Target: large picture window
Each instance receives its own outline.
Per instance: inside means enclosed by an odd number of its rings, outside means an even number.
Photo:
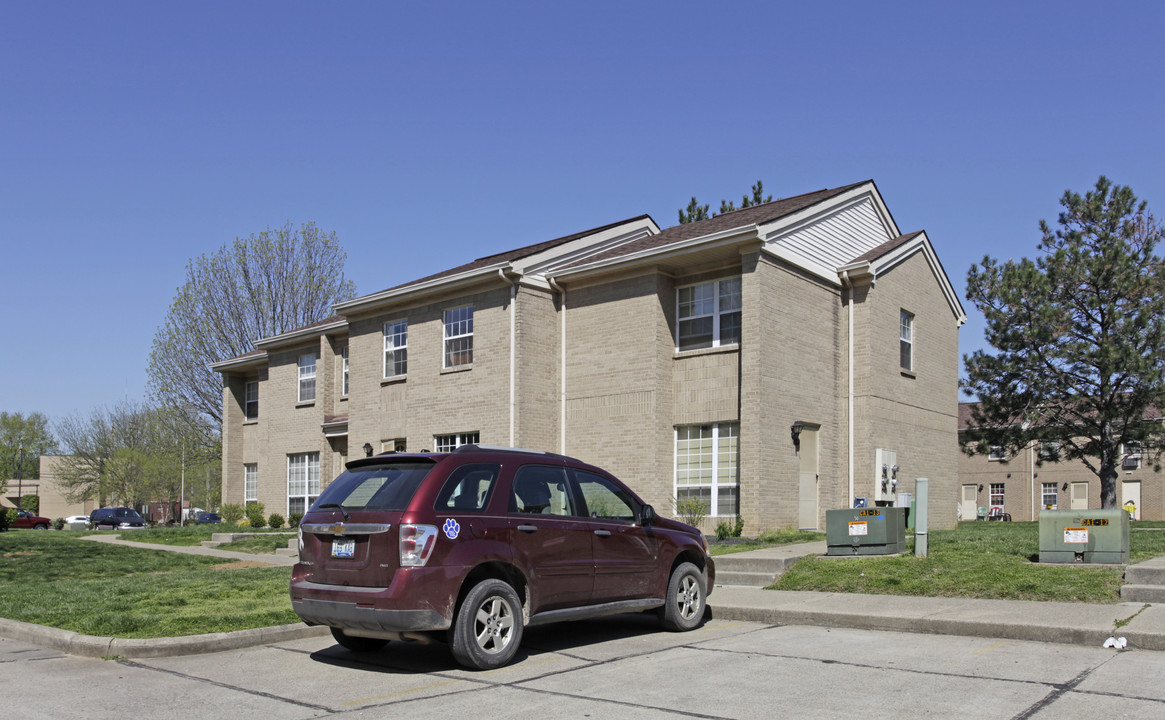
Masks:
[[[473,305],[450,309],[444,311],[444,368],[451,368],[473,364]]]
[[[320,494],[320,456],[318,452],[288,455],[288,494],[287,511],[289,515],[293,513],[303,515]]]
[[[304,402],[314,401],[316,393],[316,357],[313,353],[307,355],[303,355],[298,358],[298,402]]]
[[[741,278],[735,277],[677,289],[677,348],[681,351],[729,345],[739,343],[741,338]]]
[[[407,375],[407,356],[408,326],[407,320],[398,320],[384,323],[384,364],[383,377],[387,378]]]
[[[676,501],[694,500],[703,502],[709,516],[734,516],[738,514],[739,477],[738,472],[739,440],[739,423],[723,423],[719,424],[680,426],[676,428],[675,467]]]

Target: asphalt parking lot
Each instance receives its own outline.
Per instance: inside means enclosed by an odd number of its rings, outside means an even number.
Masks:
[[[444,646],[389,645],[382,653],[357,656],[320,637],[200,655],[139,660],[81,658],[0,638],[0,667],[8,707],[20,709],[20,717],[277,717],[282,718],[411,716],[453,718],[703,718],[840,717],[1048,718],[1107,717],[1158,718],[1165,716],[1165,653],[1008,640],[762,624],[712,619],[692,633],[663,633],[654,618],[640,615],[531,628],[514,665],[490,672],[470,672],[457,666]]]

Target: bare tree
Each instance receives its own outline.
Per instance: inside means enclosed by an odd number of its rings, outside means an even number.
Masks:
[[[148,369],[152,395],[163,407],[194,408],[213,422],[207,426],[217,428],[222,421],[222,380],[206,366],[251,351],[255,341],[314,323],[331,315],[331,305],[355,297],[355,285],[344,277],[345,253],[334,232],[324,232],[311,222],[294,229],[289,223],[278,229],[265,231],[221,247],[217,252],[192,259],[188,264],[186,281],[178,290],[165,321],[155,334]]]

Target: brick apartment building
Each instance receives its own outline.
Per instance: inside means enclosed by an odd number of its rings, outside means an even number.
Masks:
[[[1097,509],[1101,507],[1100,479],[1079,460],[1062,461],[1055,443],[1033,443],[1013,455],[994,448],[987,454],[959,454],[960,514],[963,521],[976,519],[981,507],[988,513],[1008,514],[1015,521],[1032,521],[1038,519],[1041,509]],[[1139,448],[1122,448],[1122,461],[1118,471],[1116,494],[1118,506],[1133,501],[1133,520],[1165,520],[1165,476],[1149,457],[1143,456]],[[960,444],[971,441],[962,438],[970,430],[972,403],[959,403]]]
[[[783,527],[823,528],[825,510],[851,506],[854,496],[885,504],[913,489],[914,477],[930,477],[933,526],[954,526],[959,489],[957,446],[957,331],[966,316],[925,232],[901,233],[872,180],[771,202],[662,230],[646,215],[480,259],[429,277],[336,305],[334,318],[257,342],[253,352],[212,365],[224,377],[223,502],[262,501],[269,512],[301,513],[353,453],[450,449],[467,441],[554,451],[601,465],[626,481],[662,513],[671,513],[676,496],[701,498],[710,510],[705,529],[740,514],[750,534]]]

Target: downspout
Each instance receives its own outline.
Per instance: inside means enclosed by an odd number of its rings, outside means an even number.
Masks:
[[[561,294],[560,327],[560,442],[559,453],[566,455],[566,353],[567,325],[566,321],[567,299],[566,289],[558,284],[553,277],[547,276],[548,283],[553,290]]]
[[[509,447],[515,447],[516,409],[516,309],[517,282],[506,275],[505,269],[498,269],[499,276],[505,281],[510,283],[510,331],[509,376]]]
[[[1035,493],[1036,484],[1035,481],[1034,463],[1036,447],[1036,441],[1033,440],[1029,446],[1029,476],[1031,480],[1031,490],[1032,494],[1031,511],[1031,520],[1036,521],[1036,497],[1040,498],[1040,503],[1041,509],[1043,504],[1042,493],[1039,497]]]
[[[847,289],[849,293],[848,304],[849,308],[848,331],[848,408],[847,413],[848,435],[848,481],[849,499],[848,506],[853,508],[855,492],[855,467],[854,456],[855,434],[854,411],[855,398],[854,393],[854,299],[853,286],[849,276],[849,270],[842,272],[843,287]]]

